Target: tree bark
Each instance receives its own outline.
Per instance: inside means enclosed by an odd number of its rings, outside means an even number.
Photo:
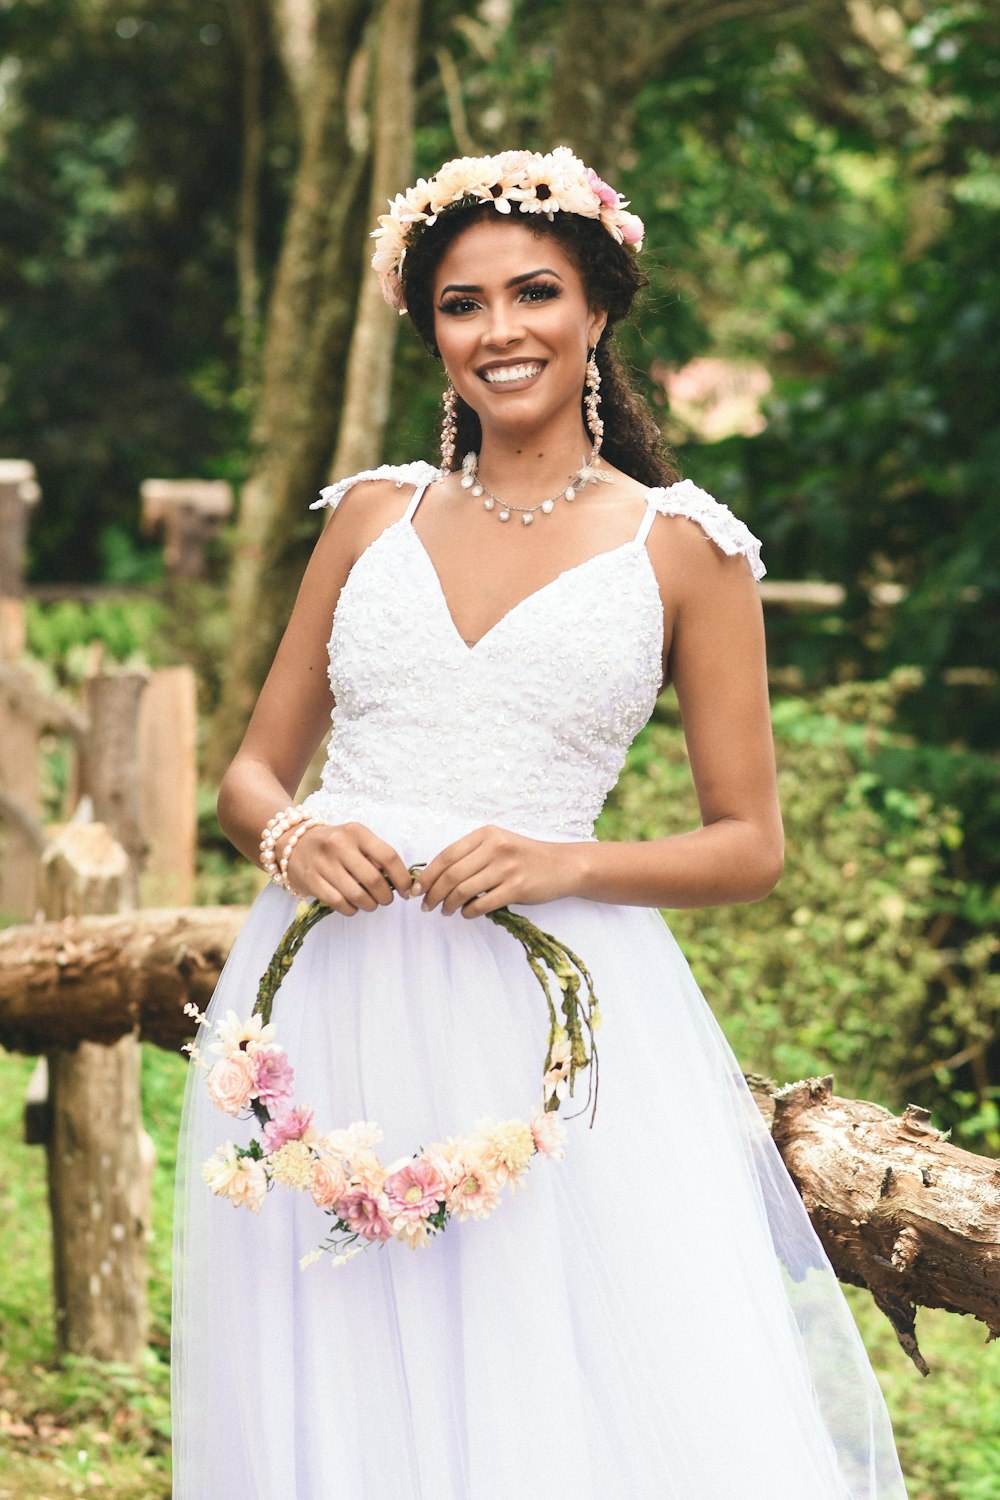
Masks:
[[[840,1280],[869,1288],[913,1360],[924,1370],[914,1331],[915,1308],[921,1304],[973,1315],[995,1336],[1000,1335],[1000,1170],[997,1163],[952,1146],[929,1123],[926,1113],[911,1106],[899,1119],[878,1105],[834,1097],[831,1079],[812,1080],[781,1089],[757,1077],[747,1079]],[[246,912],[238,907],[155,912],[43,924],[0,932],[0,1046],[26,1053],[85,1040],[106,1043],[134,1028],[147,1040],[172,1050],[193,1036],[194,1026],[182,1009],[189,1000],[204,1009]]]
[[[924,1375],[929,1372],[916,1343],[915,1318],[918,1305],[972,1314],[987,1326],[991,1339],[1000,1335],[1000,1163],[957,1148],[932,1126],[928,1112],[910,1105],[900,1119],[877,1105],[834,1097],[831,1077],[806,1081],[772,1092],[772,1134],[840,1280],[868,1288],[891,1323],[903,1348]]]
[[[393,357],[400,316],[384,302],[373,274],[363,276],[347,366],[346,385],[336,452],[331,471],[333,480],[374,466],[380,461],[389,408]],[[411,173],[415,106],[414,91],[420,0],[385,0],[379,31],[373,107],[373,152],[368,224],[373,227],[379,214],[386,212],[388,200],[408,185]]]
[[[590,166],[614,179],[631,134],[636,95],[644,83],[661,76],[676,53],[691,38],[725,21],[802,14],[801,0],[636,0],[624,8],[617,0],[567,0],[550,92],[547,139],[570,145]],[[583,61],[592,55],[594,37],[613,38],[613,44],[601,50],[601,67],[586,66]]]
[[[0,933],[0,1046],[31,1055],[55,1047],[72,1048],[83,1040],[106,1045],[131,1032],[166,1049],[176,1049],[192,1035],[192,1021],[182,1013],[187,1001],[206,1007],[247,910],[240,907],[207,907],[66,920],[11,928]]]
[[[109,1047],[82,1041],[71,1050],[54,1050],[48,1057],[49,1128],[47,1170],[52,1232],[56,1335],[60,1350],[108,1361],[139,1364],[145,1348],[147,1312],[147,1237],[149,1229],[152,1146],[142,1129],[140,1107],[140,1048],[130,1029]],[[102,824],[68,824],[43,857],[41,885],[46,912],[51,916],[117,910],[128,901],[129,863],[125,852]]]
[[[377,8],[363,0],[272,0],[272,22],[300,121],[300,157],[267,319],[254,433],[255,463],[243,491],[230,595],[231,635],[226,676],[209,749],[210,773],[219,774],[237,746],[287,619],[315,528],[307,507],[326,478],[335,444],[344,389],[344,365],[355,314],[363,254],[370,153],[364,91],[367,60],[366,25]]]

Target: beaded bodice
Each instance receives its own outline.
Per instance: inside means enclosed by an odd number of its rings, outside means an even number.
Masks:
[[[492,822],[536,837],[587,839],[608,792],[619,775],[628,747],[653,710],[662,676],[663,616],[658,584],[645,547],[646,524],[634,539],[572,567],[519,602],[471,647],[463,641],[455,626],[431,560],[411,522],[413,502],[405,516],[384,530],[357,560],[339,596],[329,646],[329,678],[335,701],[333,728],[321,789],[308,801],[330,821],[360,821],[405,843],[407,833],[419,843],[428,824],[458,831]],[[727,552],[744,552],[760,577],[759,545],[737,518],[689,482],[651,493],[650,510],[689,515]],[[335,504],[359,478],[389,478],[416,486],[414,503],[438,471],[423,463],[373,471],[325,490],[319,504]]]

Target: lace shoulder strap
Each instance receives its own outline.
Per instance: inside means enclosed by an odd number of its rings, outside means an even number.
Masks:
[[[311,504],[310,509],[329,508],[335,510],[347,492],[357,484],[366,481],[391,480],[399,487],[406,484],[426,487],[430,482],[440,477],[441,471],[422,460],[406,464],[398,465],[385,464],[368,471],[363,471],[322,489],[319,498]]]
[[[754,578],[758,580],[764,577],[766,570],[760,558],[761,543],[728,508],[689,480],[685,479],[667,487],[651,489],[647,501],[652,509],[663,515],[687,517],[699,524],[705,533],[727,555],[741,554],[747,557]]]

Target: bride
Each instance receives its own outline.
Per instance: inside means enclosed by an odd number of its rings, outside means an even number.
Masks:
[[[420,462],[343,479],[320,497],[336,513],[318,543],[242,746],[220,787],[219,814],[233,844],[272,874],[227,964],[209,1015],[244,1014],[301,895],[331,907],[286,978],[274,1017],[314,1130],[376,1120],[392,1162],[538,1103],[542,1026],[536,982],[509,935],[483,917],[513,905],[585,960],[604,1014],[597,1116],[568,1113],[564,1161],[545,1161],[481,1223],[457,1210],[442,1234],[421,1226],[421,1255],[387,1242],[391,1210],[382,1178],[369,1187],[369,1219],[351,1219],[367,1251],[302,1267],[329,1224],[308,1193],[271,1193],[255,1214],[233,1212],[235,1191],[202,1181],[202,1163],[245,1126],[219,1113],[194,1069],[185,1108],[175,1268],[175,1496],[180,1500],[323,1500],[332,1493],[419,1500],[518,1500],[543,1490],[590,1500],[901,1500],[905,1493],[881,1396],[829,1265],[722,1036],[657,910],[757,900],[774,886],[782,859],[759,599],[759,544],[731,513],[678,474],[612,352],[612,335],[641,285],[641,223],[614,190],[565,149],[453,161],[396,199],[380,222],[374,263],[387,299],[407,314],[446,374],[440,468]],[[701,814],[699,829],[643,843],[595,842],[592,825],[630,745],[668,681],[677,693]],[[333,712],[323,786],[299,807],[291,799]]]

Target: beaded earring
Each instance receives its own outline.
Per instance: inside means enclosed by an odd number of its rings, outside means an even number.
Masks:
[[[457,393],[450,380],[442,396],[443,417],[440,434],[440,451],[442,468],[449,472],[453,467],[458,426],[456,414]]]
[[[600,414],[600,392],[601,378],[596,359],[596,346],[589,351],[585,375],[585,387],[584,406],[586,413],[586,423],[594,445],[594,458],[599,451],[603,440],[604,424]]]

